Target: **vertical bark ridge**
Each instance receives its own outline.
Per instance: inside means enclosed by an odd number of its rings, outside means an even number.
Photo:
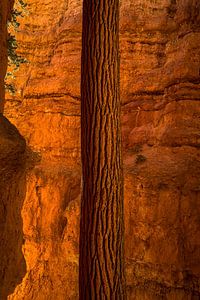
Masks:
[[[84,0],[83,7],[82,65],[81,78],[81,112],[82,116],[81,125],[82,167],[83,188],[82,193],[80,238],[80,271],[79,275],[80,283],[80,299],[125,299],[125,283],[123,267],[123,237],[124,233],[123,216],[123,183],[121,149],[120,114],[119,83],[119,0],[102,0],[96,1]]]

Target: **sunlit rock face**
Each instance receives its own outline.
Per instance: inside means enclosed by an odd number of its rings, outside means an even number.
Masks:
[[[199,147],[200,143],[199,126],[200,107],[198,102],[200,98],[200,4],[198,0],[130,0],[121,2],[121,36],[121,89],[125,190],[125,217],[126,233],[125,240],[128,299],[167,299],[199,299],[200,257],[200,207],[199,203],[200,179]],[[21,26],[17,36],[19,43],[18,52],[30,61],[21,67],[16,76],[16,94],[12,97],[8,95],[5,110],[6,115],[26,139],[29,149],[27,157],[26,190],[22,210],[24,244],[23,253],[26,263],[26,274],[7,299],[46,300],[78,299],[78,244],[81,171],[80,160],[80,64],[81,42],[81,1],[69,0],[53,1],[29,0],[29,15],[20,20]]]

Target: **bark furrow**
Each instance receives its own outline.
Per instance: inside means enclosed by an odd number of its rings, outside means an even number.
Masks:
[[[85,0],[83,6],[82,64],[81,81],[81,116],[82,174],[83,186],[82,195],[80,241],[80,272],[79,276],[80,286],[80,299],[125,299],[125,283],[123,267],[123,237],[124,233],[123,216],[123,182],[121,148],[120,115],[119,80],[119,0],[107,0],[94,1]]]

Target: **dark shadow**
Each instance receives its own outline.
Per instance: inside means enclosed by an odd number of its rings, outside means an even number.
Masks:
[[[8,295],[14,292],[15,288],[22,280],[26,272],[26,266],[22,251],[23,241],[23,227],[21,215],[21,212],[26,192],[26,182],[25,161],[26,153],[25,155],[26,146],[25,141],[14,126],[0,113],[0,259],[0,300],[6,300]]]
[[[7,29],[7,22],[11,15],[11,11],[15,0],[3,0],[0,4],[0,22],[1,32],[0,51],[2,55],[0,63],[0,128],[0,299],[5,300],[9,294],[13,293],[14,289],[22,280],[26,272],[26,266],[22,251],[23,239],[23,227],[21,215],[21,211],[26,192],[25,158],[26,144],[24,138],[20,135],[18,131],[2,114],[2,109],[5,96],[4,79],[6,73],[8,62],[6,51],[6,41],[8,36]]]

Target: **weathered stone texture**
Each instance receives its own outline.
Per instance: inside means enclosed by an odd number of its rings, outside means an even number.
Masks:
[[[200,110],[199,106],[200,92],[200,2],[196,0],[128,0],[121,3],[121,93],[124,155],[125,191],[126,250],[128,299],[152,299],[181,300],[198,299],[200,295],[200,211],[199,207],[200,175],[199,147],[200,143]],[[80,57],[81,49],[81,1],[69,0],[53,1],[29,0],[29,15],[22,20],[21,30],[17,35],[20,44],[19,53],[29,60],[29,64],[21,66],[16,79],[17,94],[13,97],[7,96],[5,111],[6,115],[16,126],[25,138],[30,148],[30,164],[27,177],[26,194],[22,210],[24,241],[23,251],[26,262],[27,272],[22,282],[8,298],[18,300],[77,299],[77,290],[80,177]]]
[[[20,283],[26,272],[26,264],[22,253],[23,237],[21,212],[22,206],[26,191],[25,166],[25,141],[13,125],[4,117],[0,113],[0,255],[1,259],[0,266],[0,299],[5,300],[10,293],[14,292],[15,287]]]
[[[9,294],[13,293],[16,286],[20,283],[26,272],[26,267],[24,258],[22,252],[23,237],[21,211],[26,189],[25,178],[25,141],[14,126],[2,115],[4,100],[4,77],[6,72],[7,64],[6,42],[7,36],[7,30],[6,23],[9,16],[12,3],[12,1],[1,0],[0,3],[0,256],[1,260],[0,265],[0,299],[5,300]]]

